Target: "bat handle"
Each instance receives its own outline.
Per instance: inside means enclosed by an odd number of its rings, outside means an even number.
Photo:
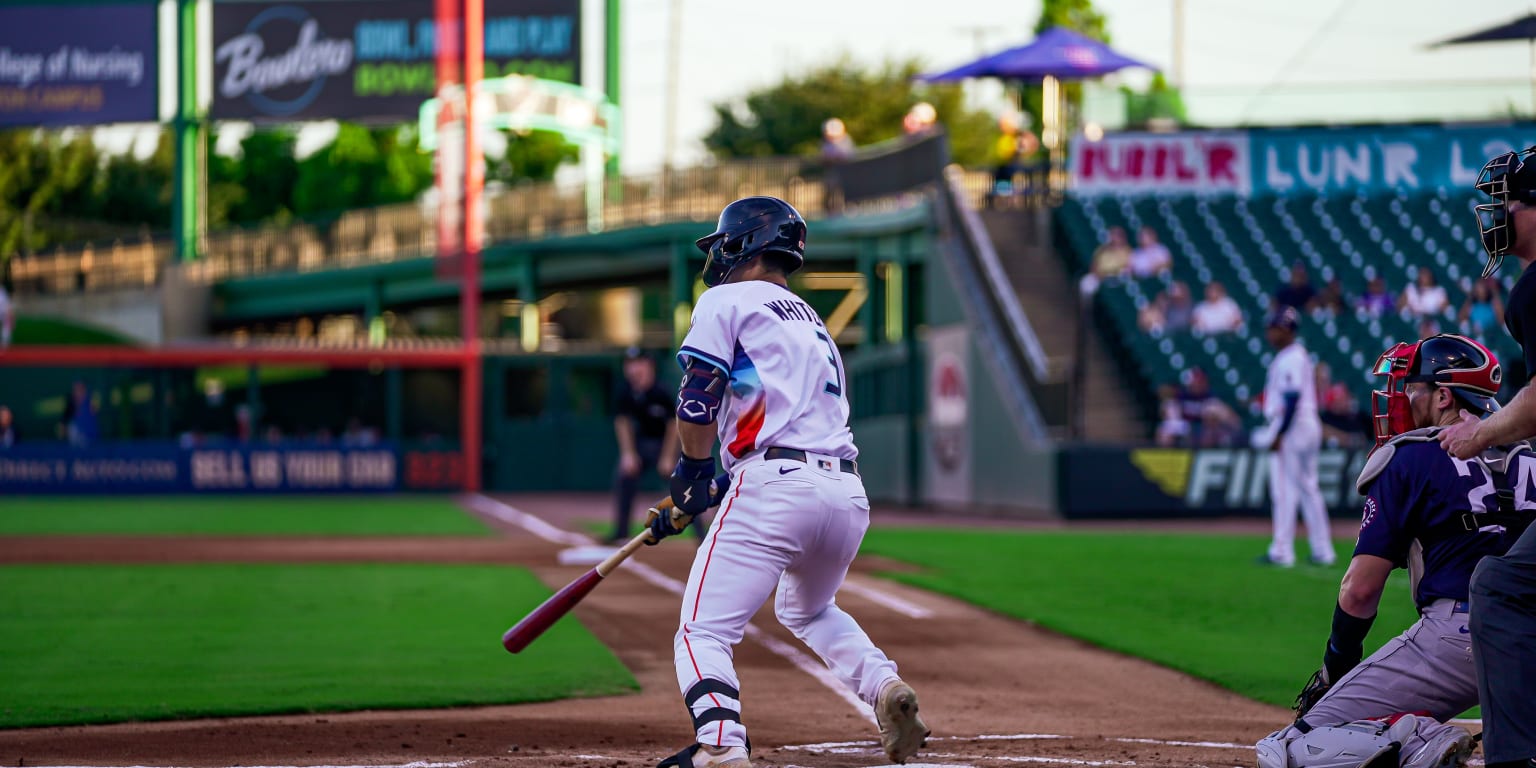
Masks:
[[[599,576],[606,578],[622,563],[637,551],[652,541],[652,535],[648,528],[632,538],[618,550],[597,565],[595,569]]]

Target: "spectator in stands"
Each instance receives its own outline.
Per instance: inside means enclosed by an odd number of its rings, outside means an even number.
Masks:
[[[17,439],[12,412],[7,406],[0,405],[0,449],[10,448],[15,445]]]
[[[1165,317],[1165,330],[1171,333],[1180,333],[1190,330],[1193,320],[1193,306],[1189,289],[1186,284],[1181,281],[1173,281],[1162,294],[1165,301],[1164,313]]]
[[[1014,186],[1014,179],[1019,170],[1020,132],[1017,121],[1012,114],[1004,114],[998,119],[999,135],[994,144],[993,157],[993,181],[987,196],[988,208],[996,207],[999,200],[1011,199],[1016,193]]]
[[[1373,275],[1369,280],[1366,289],[1357,300],[1356,305],[1357,309],[1363,311],[1373,317],[1379,317],[1392,309],[1394,305],[1393,297],[1388,290],[1382,277]]]
[[[1161,447],[1187,447],[1190,428],[1189,422],[1185,419],[1179,399],[1179,388],[1165,384],[1158,388],[1160,422],[1156,428],[1154,438],[1156,444]]]
[[[96,441],[99,436],[96,405],[86,384],[82,381],[75,381],[67,398],[61,421],[62,430],[69,444],[78,447],[88,445]]]
[[[856,148],[854,143],[847,131],[844,122],[838,118],[834,117],[824,122],[823,129],[823,140],[821,146],[821,156],[822,160],[829,163],[844,162],[852,157]]]
[[[1298,261],[1291,267],[1287,282],[1276,291],[1275,299],[1280,307],[1294,307],[1299,312],[1306,312],[1313,301],[1317,293],[1304,266]]]
[[[1312,301],[1312,310],[1321,311],[1336,315],[1345,311],[1346,302],[1341,281],[1335,277],[1327,282],[1323,288]]]
[[[1160,243],[1156,231],[1148,226],[1143,226],[1138,233],[1138,246],[1129,256],[1129,268],[1132,275],[1138,278],[1152,277],[1168,272],[1172,266],[1172,257],[1167,247]]]
[[[1185,373],[1183,385],[1178,394],[1178,400],[1183,417],[1190,425],[1190,443],[1192,447],[1229,447],[1235,443],[1241,422],[1234,410],[1211,393],[1208,376],[1200,367],[1194,367]]]
[[[1195,332],[1203,334],[1214,334],[1235,332],[1245,323],[1241,310],[1236,303],[1227,293],[1222,283],[1214,281],[1206,285],[1204,300],[1195,306],[1192,314],[1193,328]]]
[[[1470,291],[1460,310],[1458,320],[1463,329],[1475,335],[1496,331],[1502,328],[1501,319],[1504,314],[1504,308],[1500,293],[1501,287],[1494,278],[1484,278],[1474,282]]]
[[[1166,297],[1160,294],[1152,300],[1144,304],[1138,311],[1137,318],[1138,326],[1143,332],[1153,336],[1161,336],[1167,329]]]
[[[936,109],[930,104],[926,102],[917,102],[903,118],[903,133],[905,138],[912,140],[923,138],[931,134],[936,129],[937,121]]]
[[[1092,260],[1091,273],[1100,279],[1108,279],[1123,275],[1129,267],[1131,252],[1125,230],[1116,225],[1108,230],[1108,239],[1095,250]]]
[[[1315,378],[1319,415],[1322,424],[1324,444],[1335,447],[1359,447],[1365,444],[1367,435],[1372,433],[1369,414],[1360,411],[1357,400],[1344,383],[1331,380],[1330,366],[1320,361],[1315,368]]]
[[[0,281],[0,349],[8,348],[11,342],[15,319],[15,314],[13,305],[3,281]]]
[[[1404,310],[1416,317],[1439,316],[1449,304],[1448,296],[1444,288],[1436,283],[1433,273],[1428,268],[1419,267],[1415,282],[1405,287],[1398,304],[1400,310]]]

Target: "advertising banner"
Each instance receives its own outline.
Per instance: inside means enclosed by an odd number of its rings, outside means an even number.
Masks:
[[[340,119],[416,121],[422,103],[435,94],[437,37],[434,0],[305,0],[285,2],[225,0],[214,4],[214,59],[212,116],[217,119],[278,120]],[[580,0],[485,0],[485,78],[517,73],[572,83],[580,82]]]
[[[1080,446],[1063,448],[1058,464],[1061,514],[1070,519],[1262,516],[1270,515],[1269,480],[1269,452],[1246,449],[1179,449]],[[1318,469],[1320,490],[1332,515],[1351,517],[1358,515],[1362,498],[1355,492],[1354,483],[1365,463],[1368,449],[1322,449]]]
[[[1252,191],[1251,162],[1248,136],[1242,132],[1192,132],[1175,134],[1155,134],[1137,133],[1111,134],[1096,142],[1081,140],[1073,142],[1069,159],[1074,193],[1083,194],[1162,192],[1248,194]]]
[[[463,480],[462,459],[458,451],[405,451],[403,455],[395,446],[347,447],[296,444],[276,446],[229,445],[190,448],[167,442],[129,442],[77,447],[61,444],[20,444],[0,452],[0,495],[66,493],[203,493],[253,492],[274,493],[363,493],[408,490],[450,490],[460,487]]]
[[[47,126],[88,125],[121,122],[152,122],[158,120],[157,5],[150,3],[133,4],[64,4],[0,6],[0,126]]]
[[[945,504],[965,504],[971,502],[971,388],[969,378],[969,332],[964,324],[931,328],[927,336],[927,405],[926,443],[924,447],[925,487],[928,501]]]
[[[1113,133],[1096,142],[1077,140],[1073,144],[1069,161],[1074,195],[1166,193],[1253,194],[1409,192],[1442,188],[1470,189],[1484,163],[1497,154],[1536,145],[1536,123],[1512,122],[1487,124],[1395,125],[1324,128],[1266,128],[1243,131],[1197,131],[1169,134]]]
[[[1357,127],[1330,129],[1266,129],[1249,131],[1253,151],[1255,192],[1289,193],[1302,192],[1329,193],[1433,190],[1441,187],[1470,189],[1484,163],[1493,156],[1536,144],[1536,123],[1507,123],[1484,125],[1420,125]]]

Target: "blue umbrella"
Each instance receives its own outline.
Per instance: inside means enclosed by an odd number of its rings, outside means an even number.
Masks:
[[[1105,44],[1064,28],[1056,27],[1047,30],[1030,43],[990,55],[948,71],[921,76],[924,81],[938,82],[990,77],[1013,80],[1039,80],[1049,76],[1064,80],[1095,78],[1129,67],[1156,68],[1117,52]]]

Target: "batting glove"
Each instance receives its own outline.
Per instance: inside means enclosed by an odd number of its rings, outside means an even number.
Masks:
[[[691,516],[695,516],[705,511],[712,504],[710,489],[714,479],[715,467],[713,458],[694,459],[682,454],[669,481],[670,496],[676,508]]]

